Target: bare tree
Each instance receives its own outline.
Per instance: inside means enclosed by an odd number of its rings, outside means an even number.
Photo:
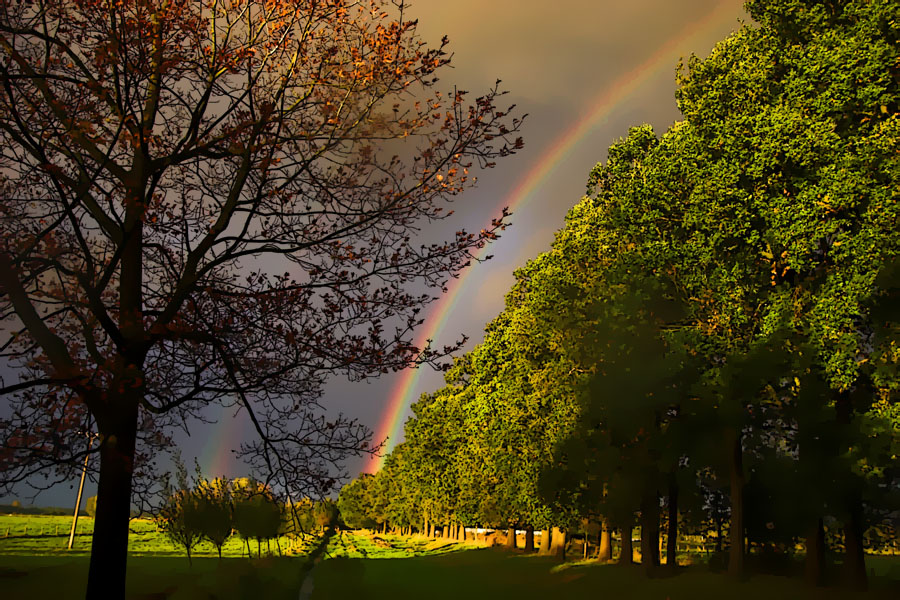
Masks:
[[[239,407],[253,423],[259,441],[243,448],[250,462],[278,476],[287,493],[329,486],[328,465],[350,453],[370,450],[366,428],[349,419],[327,422],[315,414],[323,382],[334,373],[362,379],[440,357],[410,343],[421,309],[505,224],[506,211],[477,235],[459,231],[451,242],[416,245],[421,224],[448,216],[444,204],[475,181],[468,173],[475,160],[481,168],[521,147],[521,138],[511,139],[522,123],[495,107],[497,87],[467,106],[464,91],[443,94],[433,89],[436,71],[450,62],[444,46],[429,49],[417,37],[402,0],[266,0],[39,0],[32,2],[0,0],[0,310],[7,333],[0,354],[16,376],[1,384],[10,409],[0,422],[0,484],[7,487],[49,470],[65,476],[85,457],[77,433],[92,421],[99,436],[91,463],[99,472],[98,505],[87,591],[88,598],[124,598],[129,509],[138,470],[152,468],[152,456],[172,443],[167,433],[216,404]],[[383,151],[389,140],[403,140],[409,160]]]

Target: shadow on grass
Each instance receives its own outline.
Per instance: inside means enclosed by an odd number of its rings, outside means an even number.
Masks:
[[[676,570],[662,567],[649,579],[640,564],[626,567],[589,561],[576,561],[561,564],[552,557],[508,553],[495,547],[443,553],[439,555],[370,560],[342,557],[322,562],[316,570],[316,585],[312,600],[324,600],[355,597],[374,598],[444,600],[513,598],[517,600],[578,599],[598,597],[625,598],[636,600],[803,600],[885,600],[900,597],[897,579],[873,577],[871,593],[856,593],[838,588],[810,589],[801,579],[767,575],[754,576],[741,583],[732,582],[723,574],[711,573],[706,566],[681,567]]]
[[[182,557],[128,557],[127,600],[189,600],[214,598],[218,600],[271,600],[297,600],[305,558],[283,557],[268,557],[260,559],[225,558],[221,560],[209,558],[196,558],[192,566]],[[45,598],[55,600],[81,600],[84,596],[89,560],[88,556],[68,557],[46,556],[14,556],[4,557],[4,565],[0,575],[0,595],[6,600],[32,600]]]

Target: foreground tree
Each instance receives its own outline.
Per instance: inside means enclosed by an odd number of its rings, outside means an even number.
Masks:
[[[453,241],[416,247],[411,240],[420,221],[446,217],[442,202],[474,182],[467,173],[474,159],[484,168],[522,145],[511,137],[521,122],[496,109],[497,88],[466,108],[463,92],[432,93],[436,71],[449,62],[443,47],[428,49],[418,40],[403,1],[224,2],[51,0],[22,3],[3,0],[0,21],[0,173],[0,314],[13,334],[2,346],[2,357],[18,370],[16,380],[1,383],[15,416],[2,422],[2,483],[6,488],[50,467],[65,477],[85,454],[78,431],[97,427],[99,467],[98,507],[87,592],[89,598],[123,598],[129,509],[140,453],[168,443],[164,433],[214,403],[237,404],[252,422],[260,439],[242,449],[252,465],[273,474],[292,492],[318,495],[333,485],[328,466],[348,453],[366,449],[366,430],[342,418],[329,423],[313,414],[324,379],[339,371],[357,380],[434,358],[411,345],[409,337],[430,294],[412,296],[404,287],[411,279],[438,288],[473,259],[472,251],[495,237],[504,216],[477,235],[459,232]],[[376,149],[384,140],[412,138],[406,159]]]

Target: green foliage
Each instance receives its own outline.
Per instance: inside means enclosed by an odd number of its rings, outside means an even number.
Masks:
[[[232,487],[231,482],[224,478],[218,478],[211,481],[202,480],[197,483],[195,493],[198,497],[199,525],[201,535],[211,542],[216,548],[221,560],[222,554],[222,547],[231,535],[233,527],[233,512]]]
[[[235,496],[233,518],[234,527],[245,540],[257,539],[258,553],[260,555],[260,540],[267,540],[277,537],[282,525],[282,507],[267,488],[259,483],[251,480],[248,484],[235,491]]]
[[[176,545],[184,548],[190,563],[192,563],[191,552],[198,543],[203,535],[203,520],[200,494],[189,486],[186,469],[180,459],[176,457],[175,461],[176,471],[176,488],[172,488],[166,481],[164,493],[166,497],[156,516],[157,527]]]
[[[443,388],[418,400],[398,446],[369,484],[352,487],[360,512],[376,522],[410,523],[420,509],[431,521],[565,526],[603,517],[630,528],[640,508],[642,525],[654,526],[659,496],[678,496],[687,527],[729,531],[728,519],[741,517],[751,542],[789,550],[823,517],[860,536],[870,523],[883,530],[900,508],[897,473],[900,372],[900,89],[900,7],[895,0],[814,2],[802,0],[748,1],[754,21],[719,43],[705,60],[693,56],[679,71],[678,105],[685,119],[658,137],[649,126],[633,127],[589,173],[586,196],[570,211],[550,250],[518,270],[503,312],[487,326],[484,341],[454,364]],[[846,545],[845,565],[861,560]]]

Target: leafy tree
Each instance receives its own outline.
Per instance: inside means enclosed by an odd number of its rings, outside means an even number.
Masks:
[[[184,547],[189,561],[192,565],[191,551],[201,540],[203,536],[201,509],[201,495],[189,485],[187,472],[182,462],[177,457],[175,461],[176,471],[176,486],[172,488],[167,480],[164,487],[165,499],[155,518],[158,528],[175,544]]]
[[[324,532],[326,528],[336,523],[339,513],[338,509],[335,503],[327,499],[325,499],[315,504],[314,515],[316,524]]]
[[[420,222],[445,216],[443,202],[473,183],[468,170],[476,159],[483,168],[522,146],[513,136],[521,121],[495,108],[496,87],[467,108],[463,92],[432,93],[436,72],[450,62],[443,45],[429,50],[417,38],[404,2],[373,1],[371,11],[357,11],[353,2],[151,1],[98,2],[52,0],[5,4],[0,25],[4,87],[0,99],[0,139],[4,148],[0,211],[0,314],[17,333],[2,348],[2,357],[17,369],[18,379],[0,389],[18,409],[3,423],[4,487],[61,464],[66,478],[79,464],[74,441],[90,416],[100,435],[98,507],[88,580],[88,598],[121,598],[124,594],[129,509],[137,469],[152,470],[152,456],[170,443],[164,432],[211,404],[237,401],[253,422],[260,440],[244,449],[253,467],[272,464],[289,492],[320,495],[333,484],[330,465],[350,453],[368,450],[365,430],[353,421],[315,417],[315,401],[326,378],[337,372],[358,379],[413,365],[421,355],[410,341],[421,307],[434,296],[408,294],[404,285],[413,279],[437,289],[473,259],[473,251],[495,237],[504,217],[477,235],[460,232],[453,241],[417,247],[410,241]],[[382,140],[405,138],[419,142],[410,161],[379,150]],[[399,324],[394,335],[384,334],[384,321]]]
[[[261,541],[277,537],[281,526],[282,516],[282,508],[268,488],[261,483],[252,480],[235,493],[233,519],[234,529],[247,541],[248,555],[250,552],[249,539],[257,539],[258,556],[261,556]]]
[[[201,534],[216,547],[220,560],[222,556],[222,547],[231,535],[233,530],[233,516],[234,508],[231,482],[225,478],[217,478],[211,481],[203,480],[198,483],[195,492],[198,496],[199,524]]]
[[[96,517],[97,496],[92,496],[87,499],[85,507],[87,514],[92,517]]]
[[[370,487],[373,483],[375,476],[365,473],[342,487],[338,497],[337,506],[343,523],[351,528],[360,529],[373,529],[376,524],[371,505],[372,500]]]

